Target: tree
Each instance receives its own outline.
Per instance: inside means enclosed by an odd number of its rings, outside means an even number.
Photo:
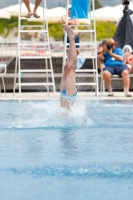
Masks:
[[[97,9],[103,7],[101,3],[100,4],[99,0],[94,0],[95,5],[95,9]]]

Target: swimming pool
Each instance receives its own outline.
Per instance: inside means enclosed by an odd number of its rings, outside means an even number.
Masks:
[[[52,101],[0,101],[0,196],[2,200],[45,200],[97,200],[132,200],[133,196],[133,101],[89,101],[78,100],[74,106],[71,115],[67,115],[59,106],[59,100]]]

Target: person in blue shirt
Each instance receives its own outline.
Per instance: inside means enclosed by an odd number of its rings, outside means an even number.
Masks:
[[[99,56],[100,61],[102,61],[103,62],[105,67],[103,69],[103,78],[108,89],[108,96],[113,96],[111,82],[111,76],[114,75],[120,75],[118,76],[122,77],[125,88],[125,95],[126,97],[130,97],[132,96],[129,92],[130,80],[127,66],[124,62],[124,53],[122,49],[120,48],[116,48],[116,44],[118,44],[112,39],[108,39],[106,43],[106,51],[101,52],[101,54]]]

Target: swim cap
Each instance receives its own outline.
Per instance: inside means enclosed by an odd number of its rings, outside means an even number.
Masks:
[[[132,49],[130,45],[126,45],[123,47],[123,51],[125,51],[125,49],[128,49],[131,54],[133,50]]]

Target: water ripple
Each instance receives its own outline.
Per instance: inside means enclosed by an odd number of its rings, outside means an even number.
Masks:
[[[128,166],[123,165],[123,166],[118,167],[108,166],[75,166],[69,167],[71,166],[60,166],[54,167],[46,166],[42,167],[28,168],[19,169],[15,168],[7,169],[5,170],[14,174],[20,174],[18,175],[25,174],[29,174],[35,177],[55,176],[70,177],[74,177],[79,178],[77,177],[82,177],[89,178],[87,177],[102,178],[128,178],[133,179],[133,166],[128,165]]]

